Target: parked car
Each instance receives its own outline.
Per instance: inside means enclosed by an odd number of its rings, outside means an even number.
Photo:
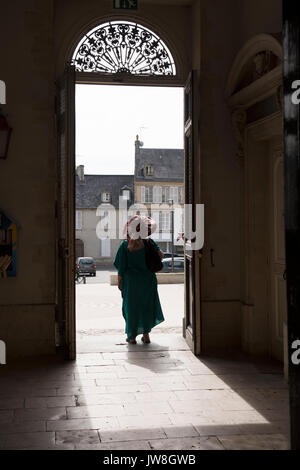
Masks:
[[[182,257],[177,257],[175,258],[174,259],[174,272],[183,272],[184,270],[184,258]],[[159,272],[172,272],[172,258],[167,258],[162,260],[163,267],[161,271]]]
[[[79,273],[80,274],[88,275],[96,277],[96,265],[94,259],[91,257],[80,257],[78,258],[77,259],[76,266]]]
[[[164,260],[166,258],[172,258],[172,253],[168,252],[164,252],[163,254],[164,256],[163,255]],[[181,255],[174,253],[174,258],[181,257],[182,257]]]

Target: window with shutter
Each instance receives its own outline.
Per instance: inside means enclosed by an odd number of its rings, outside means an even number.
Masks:
[[[158,202],[161,203],[162,201],[162,187],[160,186],[158,186]]]
[[[123,199],[128,200],[130,199],[130,190],[124,190],[123,189],[122,194]]]
[[[110,257],[111,255],[111,246],[110,239],[108,238],[106,239],[102,239],[101,242],[101,256],[104,257]]]
[[[141,186],[141,203],[145,203],[145,186]]]
[[[145,201],[143,202],[148,203],[154,202],[153,201],[153,187],[151,186],[146,186],[145,189]]]
[[[176,204],[178,203],[178,187],[174,186],[176,187],[170,187],[170,200],[173,200],[173,203]]]
[[[154,172],[154,170],[153,165],[145,165],[145,176],[153,176]]]
[[[76,212],[76,230],[81,230],[82,228],[82,211],[78,210]]]
[[[170,212],[160,212],[159,217],[159,229],[162,231],[166,231],[170,230]]]
[[[168,202],[169,198],[169,188],[168,186],[164,186],[163,188],[162,186],[162,202]]]
[[[106,192],[102,193],[102,202],[110,202],[111,198],[111,197],[110,193]]]
[[[156,203],[160,203],[162,198],[162,193],[161,189],[163,189],[159,186],[154,186],[153,191],[153,202]]]
[[[179,187],[178,189],[179,193],[178,197],[178,201],[180,204],[184,203],[184,198],[183,187]]]

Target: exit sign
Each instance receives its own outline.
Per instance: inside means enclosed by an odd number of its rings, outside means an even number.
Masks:
[[[113,8],[115,9],[132,10],[136,10],[138,6],[138,0],[114,0],[113,4]]]

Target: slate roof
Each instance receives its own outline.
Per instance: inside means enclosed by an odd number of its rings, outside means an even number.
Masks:
[[[80,209],[88,208],[93,209],[98,207],[102,203],[101,196],[102,192],[109,192],[111,195],[111,204],[117,209],[119,205],[119,196],[123,187],[128,187],[131,191],[131,200],[129,201],[129,205],[133,203],[134,197],[133,191],[134,189],[134,175],[84,175],[84,182],[80,182],[78,177],[76,174],[76,208]]]
[[[184,149],[159,149],[141,148],[141,147],[136,151],[135,160],[135,181],[158,181],[183,182],[184,178]],[[154,173],[152,177],[144,177],[144,166],[148,164],[153,165]]]

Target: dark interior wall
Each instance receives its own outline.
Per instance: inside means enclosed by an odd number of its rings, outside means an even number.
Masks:
[[[0,80],[5,80],[7,87],[7,104],[1,107],[13,129],[8,159],[0,161],[0,206],[21,225],[18,235],[18,265],[17,278],[0,279],[0,339],[6,341],[8,357],[55,353],[55,286],[56,282],[55,265],[55,230],[56,146],[55,123],[55,79],[60,76],[75,44],[88,29],[102,19],[107,20],[122,16],[112,10],[112,1],[88,0],[14,0],[1,5],[0,16],[0,37],[1,43]],[[175,51],[183,80],[190,69],[191,57],[190,53],[191,47],[190,8],[186,6],[152,6],[141,1],[138,11],[132,14],[122,14],[123,18],[134,19],[151,27],[164,37],[169,47]]]
[[[278,33],[281,29],[281,0],[203,0],[201,4],[201,74],[200,97],[201,155],[201,184],[202,198],[205,205],[205,246],[202,267],[202,335],[204,348],[208,349],[218,347],[239,347],[241,343],[241,310],[243,283],[241,268],[243,254],[242,233],[243,189],[242,185],[243,163],[236,155],[237,146],[232,130],[230,110],[225,100],[224,93],[230,70],[237,54],[247,40],[260,33]],[[214,259],[215,267],[211,266],[210,249],[214,250]]]
[[[54,352],[55,257],[54,210],[55,186],[54,96],[53,37],[53,15],[52,0],[16,0],[9,2],[1,2],[0,13],[0,40],[1,46],[0,79],[6,81],[7,93],[7,104],[2,106],[2,110],[13,129],[8,158],[0,161],[0,207],[19,223],[17,254],[17,278],[0,279],[0,338],[6,342],[8,357],[20,355]]]
[[[192,32],[191,23],[191,8],[187,5],[165,5],[155,1],[153,6],[150,2],[139,1],[138,10],[114,10],[112,0],[90,0],[86,3],[81,0],[54,0],[55,6],[55,40],[56,74],[61,73],[67,60],[70,60],[72,53],[82,36],[91,29],[99,24],[112,20],[122,20],[135,21],[147,27],[155,32],[165,41],[177,60],[183,81],[185,80],[191,67],[191,36]]]

